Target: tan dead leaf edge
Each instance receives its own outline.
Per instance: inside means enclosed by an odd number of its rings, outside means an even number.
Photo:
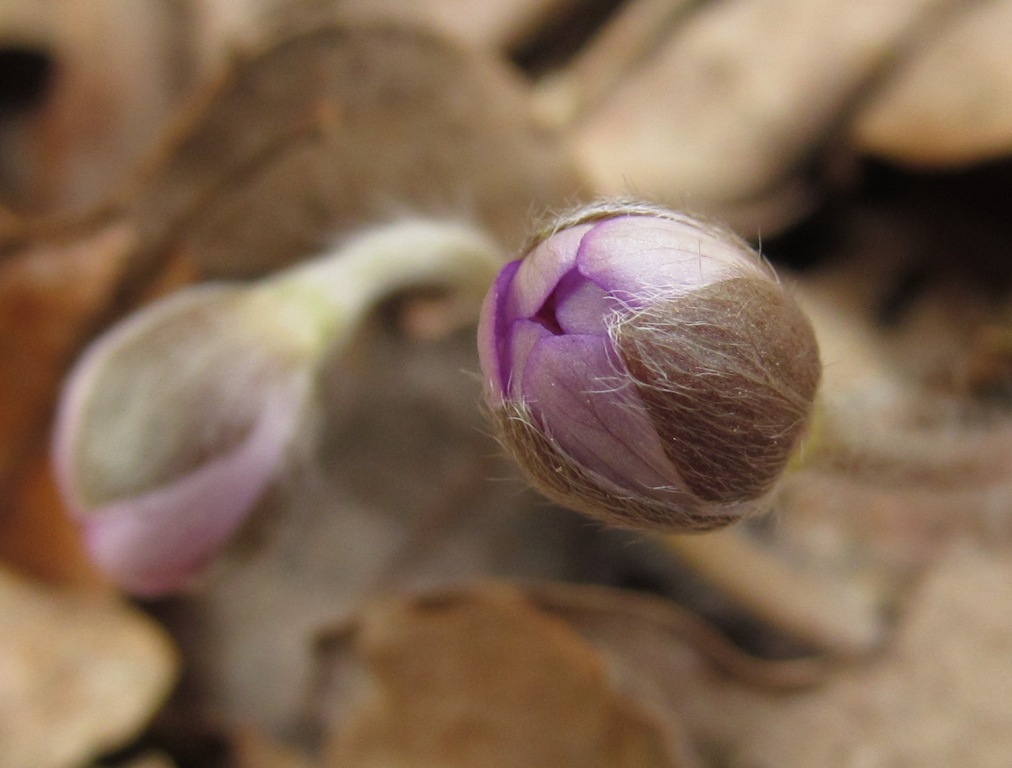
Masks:
[[[104,596],[78,591],[45,589],[0,570],[0,713],[0,763],[6,768],[71,768],[124,744],[138,733],[167,695],[176,675],[177,656],[166,635],[150,620],[121,603]]]
[[[418,214],[476,221],[510,247],[518,246],[532,215],[572,201],[583,187],[557,136],[534,121],[527,84],[494,57],[424,31],[399,26],[345,23],[300,32],[236,62],[232,69],[178,121],[125,197],[144,239],[154,249],[176,246],[194,252],[207,276],[247,276],[278,268],[332,243],[337,234],[370,222]]]
[[[192,88],[197,68],[192,61],[180,61],[189,51],[188,3],[120,3],[115,0],[71,0],[59,3],[0,2],[0,38],[6,47],[33,53],[43,71],[37,78],[18,76],[16,65],[5,71],[5,82],[28,82],[20,108],[4,115],[0,164],[4,169],[0,183],[0,198],[25,215],[84,213],[100,202],[142,156],[183,97]]]
[[[942,167],[986,160],[1006,155],[1012,150],[1012,70],[1008,61],[1008,42],[1012,33],[1012,4],[998,2],[964,4],[960,13],[936,35],[928,36],[859,112],[852,127],[854,141],[864,151],[913,164]]]
[[[132,760],[128,763],[116,766],[118,768],[176,768],[176,763],[166,756],[160,753],[146,753]],[[245,765],[240,768],[246,768]]]
[[[63,581],[94,582],[94,574],[81,553],[76,530],[72,529],[54,495],[46,466],[45,439],[62,376],[111,297],[133,246],[132,233],[125,224],[98,221],[80,226],[35,233],[27,232],[0,244],[0,389],[5,395],[0,404],[0,557],[33,573]]]
[[[446,768],[509,766],[528,768],[567,766],[648,768],[698,766],[682,742],[676,724],[663,723],[619,690],[600,656],[562,621],[543,613],[515,587],[489,584],[478,588],[396,599],[370,606],[346,627],[326,636],[321,642],[321,711],[327,737],[326,766],[439,766]]]
[[[475,46],[505,49],[516,48],[543,31],[544,27],[569,13],[578,12],[581,0],[484,0],[477,2],[470,0],[343,0],[339,5],[340,12],[355,18],[409,20],[434,29]],[[307,5],[322,5],[332,10],[333,0],[306,0]]]
[[[926,579],[910,603],[890,650],[874,663],[842,670],[818,689],[774,697],[715,674],[710,667],[685,664],[680,671],[676,690],[668,690],[668,699],[683,718],[694,740],[715,763],[728,768],[824,768],[917,766],[921,768],[981,768],[1007,765],[1012,751],[1012,704],[1007,689],[1008,671],[1012,663],[1012,615],[1004,608],[1012,602],[1012,555],[965,546],[951,550]]]
[[[528,599],[545,613],[564,620],[582,637],[603,652],[621,676],[641,676],[645,681],[660,676],[669,678],[677,686],[677,674],[669,675],[669,671],[677,669],[681,657],[691,658],[693,664],[703,661],[714,669],[745,684],[773,691],[806,689],[821,684],[837,664],[822,656],[809,656],[779,660],[761,658],[745,652],[713,626],[697,615],[665,598],[605,586],[561,583],[545,583],[523,587]],[[630,690],[638,689],[638,685],[630,684]]]
[[[25,442],[48,411],[63,372],[80,342],[82,331],[100,310],[121,268],[125,253],[130,246],[130,233],[125,227],[114,225],[84,233],[80,236],[58,242],[43,239],[25,244],[0,257],[0,387],[6,396],[0,407],[0,479],[11,471]]]
[[[750,234],[760,228],[764,237],[787,226],[812,209],[818,192],[804,171],[848,116],[855,101],[877,82],[884,68],[955,4],[955,0],[905,0],[889,3],[830,0],[741,0],[737,2],[698,4],[660,49],[571,127],[576,155],[598,193],[623,194],[631,188],[644,195],[721,218]]]
[[[317,765],[316,761],[293,747],[278,742],[262,731],[252,726],[244,726],[233,729],[228,738],[230,748],[229,765],[233,768],[313,768]]]

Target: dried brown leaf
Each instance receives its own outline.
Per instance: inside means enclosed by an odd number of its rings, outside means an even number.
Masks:
[[[861,108],[852,128],[855,142],[861,150],[916,165],[941,166],[976,162],[1006,155],[1012,150],[1012,70],[1008,63],[1008,42],[1012,34],[1012,4],[998,3],[970,3],[935,35],[930,35],[898,66],[875,96]]]
[[[168,757],[159,753],[147,753],[139,757],[121,765],[117,764],[116,768],[176,768],[176,764]]]
[[[421,31],[398,27],[348,24],[323,27],[301,33],[237,62],[232,70],[172,132],[128,202],[146,243],[176,243],[193,254],[208,275],[248,275],[280,267],[323,247],[348,228],[397,216],[424,214],[474,219],[512,248],[524,238],[531,215],[570,199],[582,186],[555,137],[532,118],[529,95],[522,81],[496,59]]]
[[[536,95],[539,110],[552,124],[567,125],[579,115],[612,92],[630,72],[660,46],[685,14],[690,12],[694,3],[689,0],[627,0],[621,3],[607,22],[586,44],[581,47],[563,69],[545,76],[538,84]]]
[[[230,765],[234,768],[313,768],[318,765],[317,761],[295,749],[275,741],[259,730],[251,727],[240,727],[230,737]]]
[[[811,691],[773,697],[717,676],[705,667],[685,668],[674,702],[696,740],[721,765],[730,768],[806,768],[817,765],[829,768],[859,765],[874,767],[899,766],[980,768],[1004,765],[1012,751],[1012,708],[1005,683],[1012,658],[1012,616],[999,608],[1012,602],[1012,560],[1008,553],[962,548],[950,553],[919,588],[903,620],[891,651],[874,664],[840,670],[824,687]]]
[[[520,44],[551,20],[578,7],[581,0],[341,0],[338,6],[342,13],[369,19],[381,18],[415,22],[437,30],[473,45],[504,49]]]
[[[9,471],[26,435],[37,422],[40,410],[50,403],[70,347],[78,338],[82,322],[101,302],[119,268],[129,240],[128,233],[120,226],[94,233],[79,241],[30,247],[0,260],[0,389],[5,395],[0,406],[0,476]]]
[[[888,3],[839,0],[739,0],[704,4],[672,36],[667,45],[604,102],[574,127],[575,150],[598,192],[621,195],[631,189],[669,203],[728,218],[736,225],[753,230],[759,225],[765,236],[794,220],[811,205],[811,192],[798,172],[846,115],[852,104],[902,49],[940,17],[955,0],[906,0]]]
[[[825,559],[834,556],[840,561],[864,561],[883,572],[883,576],[904,578],[919,573],[934,561],[953,539],[966,538],[985,543],[1007,544],[1012,538],[1012,484],[1006,479],[983,482],[973,479],[957,485],[936,484],[926,480],[892,484],[849,476],[846,472],[814,469],[797,473],[785,485],[781,499],[778,537],[787,549]],[[945,436],[935,435],[933,443],[935,449],[944,444]],[[1001,448],[1007,456],[1007,438]]]
[[[342,710],[328,748],[328,766],[520,766],[527,768],[569,765],[631,767],[689,765],[680,759],[660,724],[615,689],[600,658],[560,621],[539,613],[517,590],[501,585],[477,590],[390,601],[369,608],[344,632],[331,637],[325,645],[325,664],[338,669],[334,691],[341,699],[330,704]]]
[[[112,589],[105,576],[98,571],[85,553],[78,526],[67,516],[63,502],[58,493],[50,465],[48,446],[41,444],[22,454],[18,470],[6,485],[4,505],[0,510],[0,562],[15,566],[18,570],[50,583]]]
[[[677,667],[688,658],[694,664],[702,660],[714,668],[747,684],[771,690],[786,690],[806,688],[824,682],[831,667],[825,659],[813,657],[776,661],[752,656],[739,648],[699,616],[665,598],[608,587],[582,584],[544,583],[521,587],[529,600],[545,613],[564,620],[594,647],[605,652],[610,662],[621,672],[644,678],[641,682],[666,680],[672,691],[678,687]]]
[[[3,144],[0,159],[0,196],[15,209],[30,214],[86,210],[107,196],[145,152],[194,80],[178,56],[185,47],[187,31],[176,3],[159,2],[122,4],[114,0],[65,0],[59,3],[20,3],[0,15],[0,39],[37,53],[50,64],[50,73],[30,102],[11,118],[0,121]]]
[[[62,376],[95,319],[100,315],[113,290],[134,240],[127,225],[112,224],[53,238],[41,238],[0,257],[0,390],[5,394],[0,403],[0,490],[4,524],[13,528],[33,525],[34,516],[22,506],[33,493],[29,485],[39,473],[32,465],[37,460]],[[41,545],[47,540],[43,537],[27,535]],[[34,522],[56,519],[49,513]]]
[[[90,758],[118,746],[136,734],[166,697],[175,676],[176,656],[166,637],[150,620],[109,597],[81,592],[47,590],[0,570],[0,706],[0,762],[7,768],[69,768],[86,763]]]
[[[198,0],[192,10],[197,16],[195,27],[201,58],[208,61],[220,60],[236,50],[245,50],[258,42],[276,35],[339,18],[361,22],[391,22],[426,28],[476,47],[503,49],[517,46],[562,14],[579,9],[580,0]]]

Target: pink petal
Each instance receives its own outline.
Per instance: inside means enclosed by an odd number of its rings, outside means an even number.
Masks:
[[[546,336],[536,344],[529,354],[523,384],[524,396],[544,428],[566,453],[580,464],[611,480],[621,487],[637,487],[645,493],[681,485],[665,455],[652,424],[635,391],[625,383],[629,376],[617,373],[609,339],[592,335]]]
[[[591,223],[577,226],[558,232],[539,244],[524,258],[514,279],[506,309],[506,321],[535,315],[554,290],[563,276],[575,266],[581,240],[595,225]]]
[[[82,521],[86,545],[93,560],[126,590],[139,595],[154,596],[176,590],[196,576],[243,523],[278,472],[301,417],[305,393],[309,385],[308,373],[289,381],[289,387],[280,387],[265,403],[258,421],[245,440],[232,451],[211,461],[177,481],[135,498],[121,500],[87,512]]]
[[[506,264],[499,273],[484,298],[479,317],[477,340],[480,367],[484,377],[484,389],[491,408],[502,402],[503,394],[508,384],[509,366],[505,359],[508,355],[505,346],[507,342],[506,329],[505,307],[514,277],[521,263],[517,260]]]
[[[738,247],[724,235],[719,237],[691,221],[679,221],[647,216],[624,216],[599,222],[582,240],[577,263],[579,271],[589,279],[633,307],[641,307],[660,296],[680,295],[729,277],[751,272],[768,275],[760,261],[750,252]]]

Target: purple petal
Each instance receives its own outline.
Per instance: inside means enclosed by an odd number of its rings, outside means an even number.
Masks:
[[[585,234],[594,228],[594,224],[584,224],[560,231],[542,242],[524,258],[515,278],[507,305],[506,315],[509,320],[534,316],[547,300],[565,274],[575,266],[581,240]]]
[[[545,336],[530,350],[523,382],[524,396],[545,431],[577,462],[611,480],[621,487],[640,487],[644,492],[679,485],[646,412],[635,392],[621,383],[629,378],[618,374],[608,338],[594,335]]]
[[[577,265],[582,274],[633,307],[640,307],[661,295],[679,295],[729,277],[753,270],[765,275],[760,262],[749,252],[690,221],[679,221],[647,216],[624,216],[600,222],[582,238]]]
[[[309,375],[301,375],[267,399],[257,422],[245,440],[234,449],[173,483],[135,498],[120,500],[82,514],[85,542],[92,559],[123,588],[138,595],[154,596],[178,589],[198,574],[243,523],[277,473],[299,422]]]
[[[499,273],[485,297],[481,308],[477,334],[479,363],[484,376],[484,388],[491,407],[495,407],[501,401],[508,384],[509,368],[506,333],[508,324],[505,317],[506,300],[516,273],[520,265],[520,259],[505,265]]]
[[[606,335],[608,331],[607,319],[620,306],[617,301],[596,284],[586,278],[576,270],[572,270],[560,282],[553,296],[556,321],[563,332],[577,334],[595,334]]]
[[[523,398],[522,384],[530,353],[536,344],[544,338],[554,335],[541,324],[535,321],[523,319],[517,319],[508,328],[510,368],[508,370],[508,379],[505,389],[510,399],[518,400]]]

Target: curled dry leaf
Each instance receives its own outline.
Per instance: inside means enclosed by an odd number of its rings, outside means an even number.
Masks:
[[[774,766],[781,768],[868,766],[900,766],[981,768],[1006,764],[1012,749],[1012,711],[1006,683],[1012,658],[1012,615],[1001,608],[1012,602],[1012,557],[1006,552],[997,553],[961,547],[942,560],[913,596],[890,651],[874,664],[841,670],[819,689],[772,697],[716,675],[705,666],[684,666],[669,699],[682,715],[695,741],[714,763],[731,768]]]
[[[76,535],[72,533],[52,490],[52,480],[44,471],[44,436],[62,376],[89,326],[103,310],[134,241],[128,226],[118,225],[98,226],[69,236],[31,241],[0,255],[0,391],[5,395],[0,401],[0,555],[36,573],[72,581],[92,581],[94,576],[81,555]]]
[[[824,364],[820,407],[835,413],[847,414],[847,418],[860,423],[885,423],[891,426],[910,418],[913,397],[883,347],[880,333],[873,325],[873,311],[867,296],[855,296],[845,277],[824,274],[808,277],[796,284],[796,296],[814,326]],[[861,282],[867,289],[879,282],[876,277]]]
[[[580,0],[342,0],[339,5],[340,12],[370,19],[378,18],[403,19],[421,24],[473,45],[504,49],[518,45],[550,21],[567,11],[574,11],[580,4]]]
[[[321,660],[333,679],[326,713],[334,718],[327,748],[327,766],[437,765],[446,768],[501,766],[532,768],[576,765],[638,768],[697,765],[657,720],[616,689],[599,656],[561,621],[540,613],[518,590],[503,586],[488,586],[476,591],[439,593],[415,599],[396,599],[367,608],[349,627],[324,639]]]
[[[257,729],[249,727],[239,727],[229,737],[229,765],[235,768],[315,768],[318,764],[316,760],[288,746],[275,741]]]
[[[32,214],[87,210],[106,196],[132,166],[139,161],[192,84],[191,70],[180,64],[187,29],[177,2],[120,3],[115,0],[64,0],[58,3],[5,3],[0,6],[0,47],[25,63],[24,69],[5,68],[5,78],[25,77],[23,101],[14,115],[0,116],[0,196],[16,210]]]
[[[556,582],[522,586],[526,598],[548,615],[562,619],[591,645],[602,651],[620,674],[642,676],[643,680],[664,679],[688,657],[695,663],[702,659],[716,669],[746,684],[774,691],[795,690],[813,687],[826,679],[832,666],[824,659],[816,656],[783,660],[765,659],[747,654],[699,616],[665,598],[602,586]],[[677,673],[669,678],[672,688],[677,687]],[[647,690],[631,686],[643,695]]]
[[[192,50],[195,64],[207,74],[218,74],[225,68],[238,51],[243,51],[264,37],[268,16],[281,5],[292,11],[292,0],[198,0],[188,3],[187,9],[192,21]],[[333,4],[332,0],[323,0],[328,4]]]
[[[0,480],[12,470],[23,443],[38,426],[53,399],[63,371],[80,340],[82,329],[107,297],[132,241],[131,233],[125,226],[113,225],[66,241],[34,244],[0,256],[0,390],[5,394],[0,406]]]
[[[176,764],[169,757],[159,753],[147,753],[122,765],[117,765],[117,768],[175,768]],[[245,768],[245,766],[240,767]]]
[[[392,26],[345,24],[323,27],[295,35],[239,62],[170,134],[130,196],[129,204],[144,238],[156,250],[173,244],[193,252],[207,275],[250,275],[277,268],[331,243],[336,234],[351,226],[412,214],[464,218],[486,227],[508,247],[516,246],[532,213],[563,202],[582,188],[555,135],[533,121],[528,93],[520,79],[494,58],[425,32]]]
[[[78,592],[46,590],[0,570],[0,713],[0,762],[7,768],[68,768],[85,764],[89,759],[121,745],[135,735],[165,698],[175,677],[176,655],[165,635],[151,621],[122,604],[100,596]]]
[[[47,583],[106,589],[112,589],[106,577],[97,570],[85,552],[78,529],[68,517],[51,471],[48,447],[41,441],[22,453],[16,475],[9,482],[0,516],[0,561]]]
[[[785,553],[822,562],[863,563],[885,581],[903,580],[921,572],[930,565],[954,538],[973,539],[986,545],[1005,544],[1012,540],[1012,484],[1006,479],[983,482],[970,480],[960,485],[936,485],[929,482],[912,482],[904,484],[883,484],[849,476],[844,472],[830,472],[813,468],[799,472],[786,483],[780,499],[778,543]],[[936,447],[942,437],[935,435]]]
[[[862,107],[852,127],[853,139],[858,148],[874,154],[918,165],[939,166],[967,163],[1006,155],[1012,148],[1012,69],[1008,64],[1008,42],[1012,34],[1012,4],[995,2],[965,4],[957,15],[936,34],[927,36],[895,70],[879,91]]]
[[[969,537],[986,544],[1012,540],[1012,485],[1009,481],[1012,450],[1012,423],[1007,412],[974,400],[964,389],[939,387],[937,381],[953,371],[981,331],[999,322],[1000,311],[988,289],[973,281],[972,269],[933,271],[909,251],[919,246],[929,253],[941,249],[940,258],[949,261],[949,238],[932,244],[881,209],[869,223],[867,215],[845,220],[851,246],[834,265],[803,276],[797,293],[814,323],[826,366],[821,412],[799,470],[786,478],[779,495],[774,540],[784,553],[818,563],[861,563],[889,581],[902,580],[926,567],[952,537]],[[915,296],[904,298],[902,315],[882,327],[882,297],[910,273],[925,275]],[[959,230],[967,240],[973,236],[969,228]]]
[[[545,76],[538,84],[536,91],[537,107],[548,121],[562,125],[569,123],[595,103],[609,95],[632,70],[660,45],[684,14],[691,12],[694,3],[690,0],[627,0],[618,6],[608,20],[562,69]]]
[[[579,9],[579,0],[200,0],[194,3],[196,46],[202,61],[220,61],[236,50],[247,49],[256,41],[337,18],[359,21],[390,21],[414,25],[433,30],[476,47],[511,48],[523,42],[561,14]]]
[[[598,192],[623,195],[631,186],[636,192],[674,205],[724,217],[740,228],[761,226],[764,236],[797,218],[813,203],[799,171],[847,115],[852,103],[876,80],[901,49],[940,18],[955,0],[906,0],[884,4],[873,0],[849,1],[740,0],[704,4],[673,33],[667,45],[628,78],[618,90],[572,127],[576,154]]]

